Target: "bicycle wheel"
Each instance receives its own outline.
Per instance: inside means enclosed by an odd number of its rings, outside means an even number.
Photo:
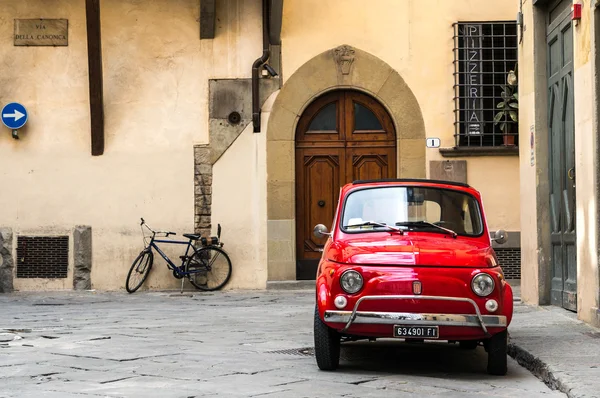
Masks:
[[[126,289],[129,293],[133,293],[140,288],[147,278],[152,267],[153,263],[153,254],[151,250],[145,249],[140,253],[134,261],[128,273],[126,281]]]
[[[207,291],[213,291],[221,289],[230,279],[232,271],[232,265],[230,259],[225,251],[218,247],[213,246],[204,247],[195,252],[193,256],[187,261],[185,269],[189,273],[188,278],[193,286],[200,290]]]

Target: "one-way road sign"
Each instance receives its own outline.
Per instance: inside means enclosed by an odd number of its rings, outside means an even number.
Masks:
[[[7,127],[14,130],[22,127],[26,124],[28,117],[27,112],[24,106],[18,103],[9,103],[2,109],[1,116],[3,124]]]

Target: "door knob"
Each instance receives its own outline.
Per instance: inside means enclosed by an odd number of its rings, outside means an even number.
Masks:
[[[324,207],[325,205],[325,201],[321,200],[318,201],[318,206],[320,207]]]

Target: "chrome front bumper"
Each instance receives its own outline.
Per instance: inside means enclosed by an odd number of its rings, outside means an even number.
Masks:
[[[491,327],[507,327],[507,320],[506,316],[498,315],[481,315],[480,311],[476,303],[472,299],[466,298],[438,296],[404,295],[385,295],[383,296],[365,296],[360,298],[356,303],[352,311],[339,311],[331,310],[325,311],[324,320],[331,323],[346,323],[346,325],[340,332],[345,332],[353,323],[362,324],[393,324],[402,323],[403,325],[420,326],[450,326],[473,327],[481,328],[488,337],[489,333],[486,326]],[[431,300],[462,302],[470,303],[474,307],[475,314],[432,314],[416,313],[394,312],[378,312],[358,311],[359,304],[367,300],[404,300],[406,299]]]

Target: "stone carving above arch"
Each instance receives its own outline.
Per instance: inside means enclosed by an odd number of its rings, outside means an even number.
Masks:
[[[303,65],[286,80],[271,107],[267,129],[267,212],[268,280],[296,280],[295,247],[295,203],[297,194],[295,190],[295,131],[300,115],[313,100],[326,92],[337,89],[352,89],[367,93],[380,102],[392,117],[397,136],[397,177],[426,178],[425,127],[420,107],[416,98],[402,77],[384,61],[369,53],[345,44],[315,56]]]
[[[348,75],[350,72],[353,62],[354,62],[355,50],[351,47],[347,45],[343,45],[338,47],[333,50],[336,62],[338,65],[339,71],[344,75]]]

